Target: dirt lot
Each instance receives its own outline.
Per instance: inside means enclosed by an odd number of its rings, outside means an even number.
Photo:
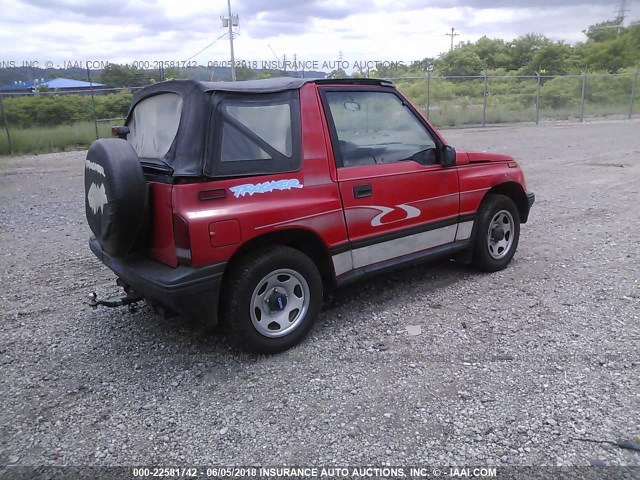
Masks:
[[[444,134],[455,147],[513,153],[520,161],[537,200],[510,268],[488,276],[449,261],[407,269],[340,290],[336,305],[325,310],[309,339],[296,349],[271,358],[258,358],[236,352],[223,336],[179,319],[165,320],[145,310],[133,315],[124,310],[92,310],[82,304],[91,290],[105,296],[117,294],[113,275],[89,253],[83,203],[83,152],[0,159],[0,329],[0,464],[28,465],[357,465],[361,464],[420,465],[588,465],[594,459],[609,465],[640,465],[640,453],[610,445],[582,442],[573,438],[605,440],[631,439],[640,434],[640,207],[640,120],[576,125],[525,126],[451,130]],[[407,335],[406,325],[421,325],[421,335]]]

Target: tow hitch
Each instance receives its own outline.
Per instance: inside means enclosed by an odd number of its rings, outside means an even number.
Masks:
[[[141,295],[136,292],[128,285],[118,279],[116,283],[123,288],[125,292],[125,296],[119,300],[115,301],[98,300],[97,295],[94,291],[89,294],[89,300],[88,305],[94,309],[100,306],[115,308],[124,306],[128,306],[129,311],[133,313],[136,311],[136,304],[145,300]]]

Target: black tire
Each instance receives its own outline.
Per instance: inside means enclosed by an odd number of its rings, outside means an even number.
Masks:
[[[221,313],[223,321],[227,324],[236,343],[245,350],[257,353],[268,354],[277,353],[288,349],[302,341],[310,331],[320,311],[323,294],[323,287],[321,277],[317,267],[310,258],[298,250],[284,246],[273,246],[251,253],[233,266],[226,279],[221,300]],[[275,277],[275,283],[266,288],[270,282],[266,279]],[[303,302],[296,314],[295,302]],[[261,308],[254,307],[254,302],[262,306]],[[273,305],[273,311],[267,311]],[[304,302],[307,298],[306,308]],[[279,328],[269,327],[274,325]]]
[[[520,216],[516,205],[512,199],[506,196],[497,194],[490,194],[483,201],[479,209],[473,231],[472,258],[472,264],[477,268],[489,272],[493,272],[504,269],[510,262],[518,246],[520,230]],[[501,232],[504,237],[500,239]],[[505,225],[499,228],[498,225]]]
[[[140,237],[147,217],[148,188],[138,156],[132,146],[123,139],[99,139],[93,142],[87,154],[85,165],[85,207],[88,224],[105,252],[114,257],[120,257],[129,253]]]

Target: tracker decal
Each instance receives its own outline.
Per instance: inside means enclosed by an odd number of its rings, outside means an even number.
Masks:
[[[232,187],[229,188],[236,198],[247,195],[251,196],[256,193],[268,193],[277,190],[284,191],[293,188],[301,189],[303,186],[298,179],[283,179],[285,180],[272,181],[256,184],[244,184]]]

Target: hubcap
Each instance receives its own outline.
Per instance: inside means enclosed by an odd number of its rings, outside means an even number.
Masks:
[[[509,253],[513,243],[515,227],[513,217],[509,211],[505,210],[499,210],[494,216],[489,225],[487,237],[487,246],[491,257],[497,260],[501,259]]]
[[[298,327],[304,318],[308,310],[310,299],[309,285],[302,275],[292,269],[279,269],[268,274],[259,281],[253,292],[251,300],[251,320],[253,325],[260,334],[267,337],[274,338],[286,335]]]
[[[287,293],[281,292],[276,288],[274,288],[272,294],[265,299],[269,307],[270,312],[282,311],[286,308],[287,302]]]

